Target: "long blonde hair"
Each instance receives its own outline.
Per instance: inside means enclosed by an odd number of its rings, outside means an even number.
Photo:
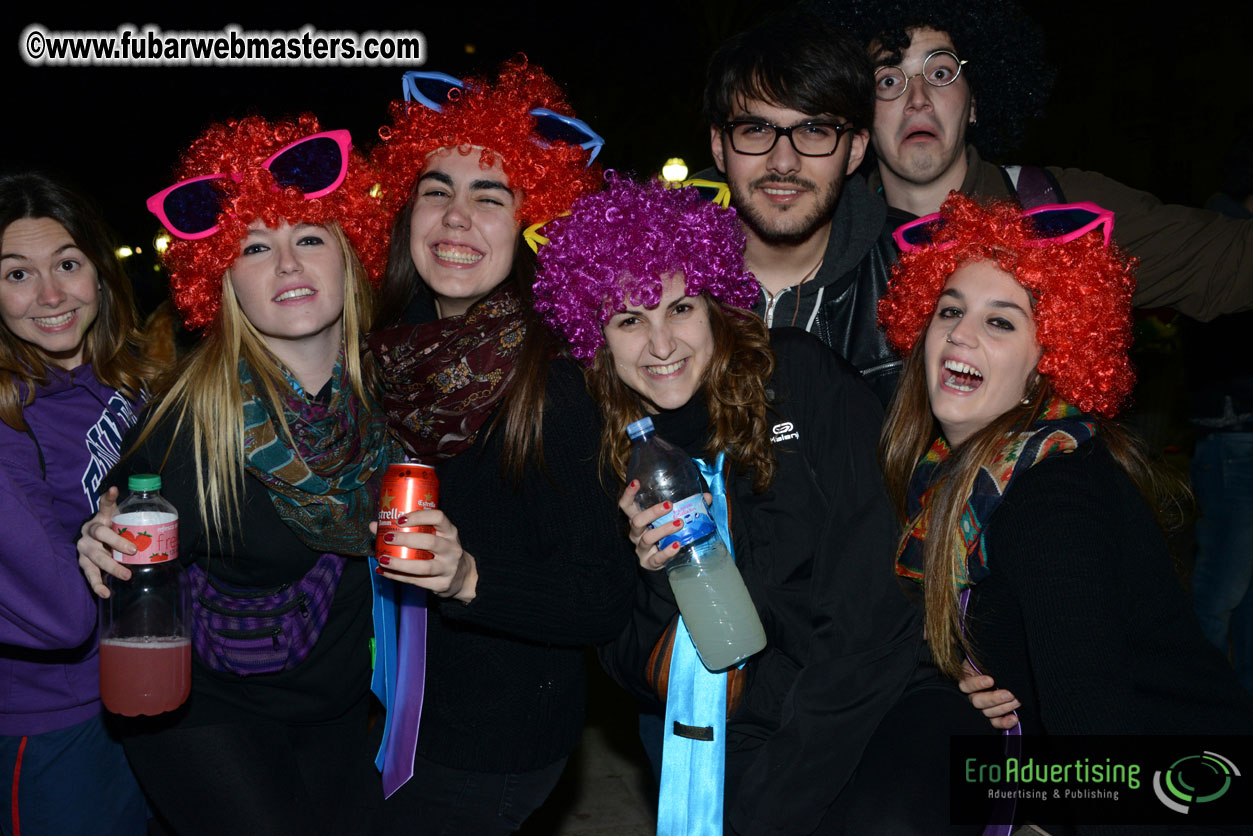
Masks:
[[[240,361],[245,361],[259,389],[271,403],[281,403],[281,391],[289,386],[278,361],[267,348],[264,339],[238,306],[229,269],[222,281],[221,313],[217,324],[187,356],[157,402],[134,447],[141,445],[163,421],[174,420],[172,439],[178,437],[190,422],[197,487],[198,513],[205,530],[232,533],[238,517],[244,472],[244,434],[243,395],[239,374]],[[361,350],[360,337],[371,325],[373,317],[373,296],[364,268],[339,225],[330,221],[325,228],[336,239],[344,255],[345,297],[342,326],[345,374],[356,397],[364,399],[373,392],[375,381],[373,362],[368,353]],[[291,442],[291,433],[281,410],[276,410],[282,434]]]

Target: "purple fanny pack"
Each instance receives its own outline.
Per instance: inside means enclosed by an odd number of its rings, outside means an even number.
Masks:
[[[210,669],[245,676],[291,670],[305,659],[318,639],[326,622],[347,559],[328,552],[297,582],[265,589],[232,587],[213,577],[194,564],[188,570],[191,584],[192,642],[198,657]]]

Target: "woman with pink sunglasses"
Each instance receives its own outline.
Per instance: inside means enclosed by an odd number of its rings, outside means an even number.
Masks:
[[[577,366],[562,354],[529,305],[535,261],[522,229],[564,213],[577,196],[598,187],[599,171],[589,166],[598,138],[572,116],[559,88],[543,71],[521,60],[504,64],[497,80],[459,80],[437,73],[406,74],[406,102],[396,102],[374,157],[383,178],[384,199],[397,215],[380,310],[395,326],[372,334],[369,342],[382,374],[384,408],[409,457],[437,468],[440,509],[408,514],[407,524],[433,526],[433,534],[389,533],[394,545],[430,551],[432,560],[379,559],[375,635],[399,637],[380,646],[375,689],[389,710],[379,759],[385,796],[384,834],[507,834],[517,829],[551,792],[583,730],[585,647],[614,638],[627,621],[634,584],[633,561],[618,534],[614,502],[597,488],[597,414]]]
[[[210,126],[181,157],[174,184],[148,202],[173,238],[166,254],[174,304],[189,328],[203,331],[203,339],[165,382],[143,421],[127,438],[127,454],[109,478],[118,487],[133,473],[160,473],[163,493],[180,511],[180,553],[192,585],[192,695],[183,707],[167,714],[127,721],[126,751],[156,815],[167,831],[179,834],[343,834],[365,827],[377,784],[369,763],[370,582],[365,557],[374,543],[367,526],[376,514],[380,478],[394,455],[383,414],[376,404],[373,365],[359,342],[372,320],[372,283],[382,272],[387,238],[386,221],[373,191],[378,178],[344,131],[322,132],[314,116],[285,122],[251,117]],[[117,488],[113,488],[79,539],[80,564],[98,595],[109,596],[99,571],[124,579],[131,573],[110,558],[109,548],[131,555],[135,547],[109,529]]]
[[[976,699],[992,716],[1016,707],[1022,734],[1248,734],[1253,728],[1253,709],[1227,664],[1204,639],[1176,576],[1154,514],[1173,501],[1136,440],[1112,420],[1130,395],[1135,376],[1129,360],[1134,262],[1110,242],[1113,215],[1091,204],[1040,207],[1025,214],[1010,204],[985,207],[955,193],[939,212],[897,230],[903,253],[879,312],[890,342],[908,358],[883,431],[880,450],[888,489],[905,524],[895,571],[921,585],[929,647],[942,671],[961,679],[965,663],[988,675],[975,685],[997,684],[1019,699],[1003,702],[1003,692]],[[1049,822],[1046,805],[1025,814]]]
[[[119,744],[105,722],[100,701],[97,609],[76,568],[73,540],[79,524],[96,510],[99,487],[122,450],[122,436],[135,422],[151,367],[143,358],[130,282],[113,252],[111,236],[93,208],[80,195],[40,174],[0,176],[0,439],[0,517],[7,533],[0,549],[0,683],[0,833],[33,836],[93,832],[121,836],[144,834],[147,811]],[[64,791],[75,787],[75,804],[65,804]]]

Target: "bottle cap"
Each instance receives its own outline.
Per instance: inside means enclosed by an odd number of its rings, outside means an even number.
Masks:
[[[628,425],[626,429],[630,439],[635,440],[645,440],[655,432],[652,420],[648,416],[641,419]]]
[[[162,484],[160,475],[156,474],[133,474],[128,479],[128,489],[133,492],[148,492],[160,490]]]

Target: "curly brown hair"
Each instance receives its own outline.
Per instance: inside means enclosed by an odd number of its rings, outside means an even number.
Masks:
[[[725,451],[738,472],[752,472],[754,491],[763,492],[773,480],[776,462],[770,436],[768,383],[776,365],[764,322],[747,310],[726,306],[706,293],[701,295],[707,305],[714,346],[713,356],[705,373],[701,391],[707,402],[711,429],[706,453],[712,456]],[[623,485],[631,447],[625,427],[646,414],[641,397],[617,376],[608,346],[600,347],[586,376],[589,392],[600,405],[604,417],[601,448],[602,472],[613,472]]]

